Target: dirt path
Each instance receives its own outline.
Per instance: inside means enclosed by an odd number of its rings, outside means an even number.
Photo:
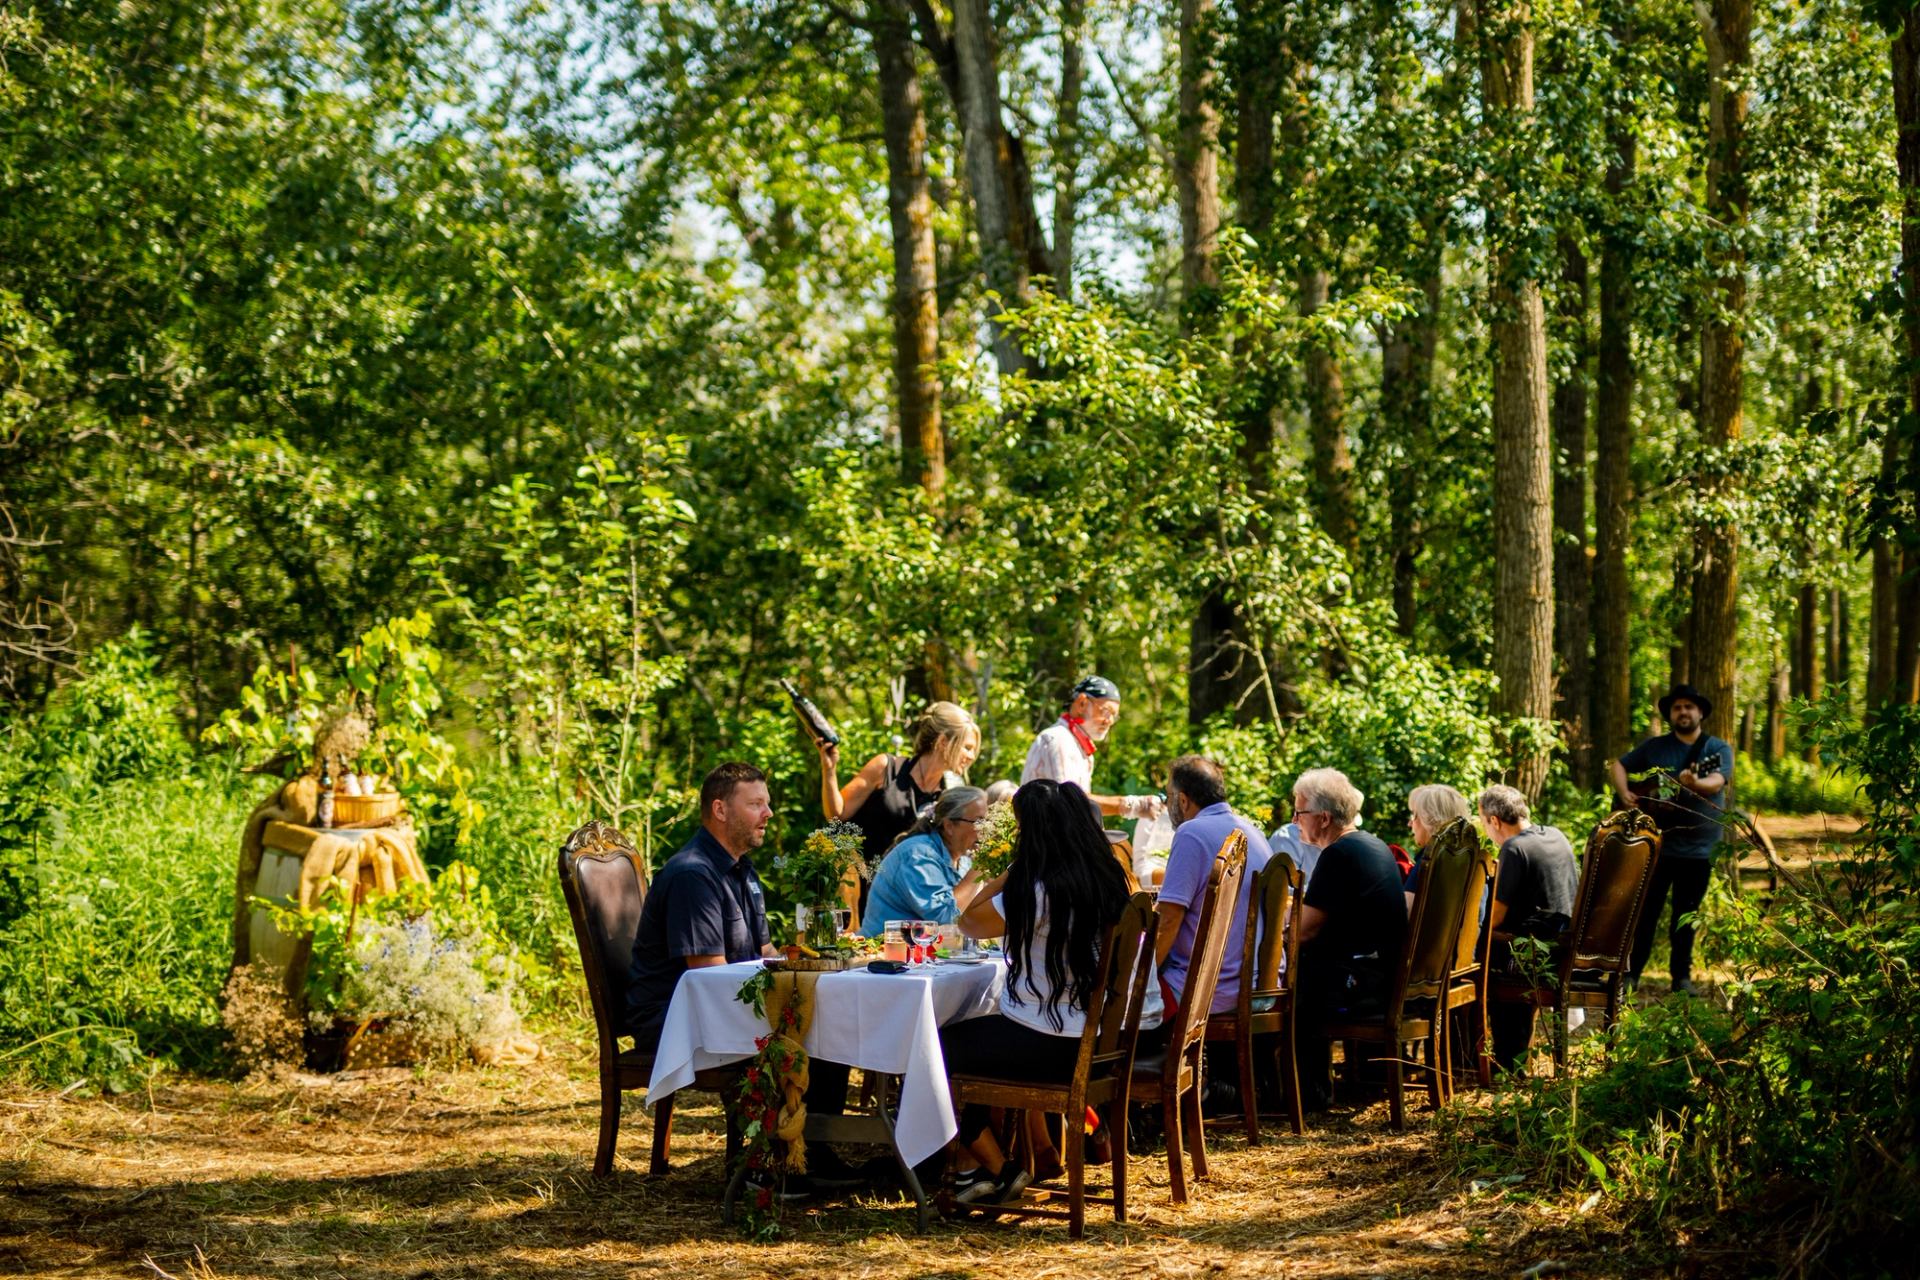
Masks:
[[[639,1172],[650,1130],[644,1111],[629,1103],[618,1175],[601,1184],[588,1177],[598,1104],[583,1046],[562,1046],[561,1060],[523,1069],[434,1075],[392,1070],[358,1078],[243,1085],[180,1081],[144,1095],[81,1101],[31,1094],[0,1097],[0,1274],[151,1277],[145,1259],[172,1276],[482,1277],[487,1276],[858,1277],[918,1278],[1212,1275],[1442,1277],[1510,1275],[1546,1258],[1577,1262],[1567,1275],[1630,1274],[1608,1262],[1600,1231],[1503,1194],[1463,1189],[1434,1157],[1433,1119],[1415,1106],[1408,1135],[1390,1135],[1382,1106],[1335,1115],[1303,1139],[1275,1134],[1255,1149],[1223,1127],[1213,1135],[1214,1176],[1184,1210],[1168,1203],[1165,1157],[1134,1158],[1137,1209],[1124,1227],[1092,1214],[1086,1240],[1069,1242],[1063,1224],[937,1223],[929,1237],[915,1236],[910,1207],[878,1198],[789,1213],[786,1239],[754,1245],[720,1222],[721,1142],[718,1107],[694,1104],[675,1124],[675,1170],[662,1181]]]

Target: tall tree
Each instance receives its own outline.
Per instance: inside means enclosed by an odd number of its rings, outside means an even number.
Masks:
[[[1738,526],[1729,508],[1734,496],[1725,456],[1743,434],[1744,319],[1747,306],[1746,261],[1742,241],[1749,205],[1744,153],[1749,101],[1748,74],[1751,60],[1752,0],[1694,0],[1707,47],[1709,145],[1705,205],[1718,234],[1710,256],[1716,274],[1707,304],[1701,308],[1699,404],[1700,446],[1709,453],[1708,472],[1700,485],[1701,515],[1696,528],[1689,651],[1692,681],[1717,707],[1735,706],[1738,640]]]
[[[1057,294],[1071,299],[1078,216],[1079,186],[1078,170],[1081,157],[1081,110],[1085,76],[1085,48],[1087,21],[1085,0],[1063,0],[1061,15],[1060,81],[1055,106],[1055,122],[1052,152],[1053,193],[1053,249],[1051,268]]]
[[[1631,529],[1633,416],[1636,370],[1633,347],[1635,233],[1627,223],[1626,203],[1635,180],[1638,135],[1620,94],[1609,101],[1608,133],[1611,155],[1605,178],[1608,212],[1601,243],[1596,361],[1593,606],[1592,739],[1597,760],[1613,759],[1628,748],[1631,716],[1631,627],[1634,603],[1627,559]],[[1633,0],[1623,0],[1612,28],[1621,66],[1626,66],[1634,44]]]
[[[1217,287],[1218,277],[1215,265],[1221,220],[1218,174],[1219,152],[1219,119],[1215,98],[1214,0],[1181,0],[1179,23],[1178,115],[1174,173],[1182,232],[1181,257],[1184,301],[1190,310],[1206,292]]]
[[[888,199],[893,255],[892,311],[894,344],[894,385],[899,417],[902,479],[938,495],[946,484],[946,453],[941,410],[941,386],[937,371],[939,324],[933,208],[927,166],[927,129],[908,13],[899,0],[870,0],[870,28],[878,66],[878,82],[888,173]]]
[[[1568,237],[1561,238],[1562,274],[1556,309],[1569,350],[1568,373],[1554,388],[1551,410],[1555,456],[1553,495],[1555,535],[1554,557],[1555,644],[1557,663],[1556,714],[1562,725],[1574,778],[1583,787],[1597,785],[1589,727],[1591,662],[1589,614],[1591,591],[1587,535],[1588,384],[1587,377],[1589,288],[1587,255]]]
[[[1491,197],[1492,251],[1489,269],[1494,353],[1493,417],[1494,445],[1493,489],[1495,554],[1494,667],[1498,683],[1497,710],[1510,721],[1546,721],[1552,715],[1553,597],[1552,558],[1552,461],[1544,304],[1539,280],[1528,272],[1529,256],[1516,243],[1521,234],[1516,186],[1519,176],[1511,171],[1495,176]],[[1487,128],[1508,138],[1523,139],[1530,135],[1534,103],[1534,37],[1530,0],[1474,0]],[[1536,735],[1521,735],[1510,756],[1514,784],[1534,796],[1544,783],[1550,756]]]
[[[1889,426],[1882,448],[1879,494],[1880,515],[1873,536],[1873,589],[1868,702],[1920,703],[1920,544],[1913,539],[1910,524],[1904,537],[1895,538],[1895,513],[1905,506],[1910,521],[1920,510],[1920,431],[1911,426],[1920,410],[1920,7],[1906,6],[1899,18],[1891,48],[1893,92],[1898,134],[1896,157],[1902,204],[1901,265],[1902,316],[1907,360],[1906,413]]]

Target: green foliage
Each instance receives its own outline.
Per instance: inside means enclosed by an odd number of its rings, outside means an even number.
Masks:
[[[1735,802],[1744,810],[1764,814],[1854,814],[1865,806],[1862,796],[1863,778],[1858,774],[1788,754],[1771,765],[1756,756],[1740,759]]]
[[[1455,1148],[1464,1165],[1522,1171],[1551,1188],[1596,1186],[1646,1222],[1689,1218],[1732,1205],[1744,1215],[1740,1228],[1777,1247],[1811,1240],[1797,1269],[1852,1274],[1904,1268],[1911,1234],[1906,1225],[1920,1173],[1914,1117],[1920,1106],[1920,988],[1912,979],[1920,955],[1920,709],[1888,709],[1863,729],[1826,702],[1807,714],[1809,733],[1827,755],[1862,775],[1868,811],[1863,844],[1832,868],[1782,876],[1781,890],[1770,901],[1714,890],[1703,913],[1703,943],[1733,975],[1714,1002],[1682,998],[1626,1014],[1591,1074],[1533,1082],[1500,1098],[1489,1115],[1456,1115]]]
[[[188,755],[180,724],[181,694],[176,682],[164,674],[146,633],[135,627],[120,641],[108,641],[89,653],[81,677],[61,687],[49,701],[39,720],[38,737],[48,758],[57,761],[69,786],[82,787],[130,778],[158,778],[180,771]]]

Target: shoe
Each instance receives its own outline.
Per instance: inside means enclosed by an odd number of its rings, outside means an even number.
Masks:
[[[1009,1161],[1003,1167],[1001,1175],[995,1182],[997,1193],[993,1202],[999,1204],[1008,1204],[1018,1200],[1031,1181],[1031,1176],[1022,1164]]]
[[[807,1178],[813,1187],[823,1190],[845,1190],[861,1186],[868,1180],[863,1170],[852,1167],[830,1147],[823,1144],[809,1147]]]
[[[988,1173],[983,1165],[975,1168],[958,1173],[955,1178],[954,1198],[958,1203],[970,1205],[993,1202],[999,1194],[999,1180],[995,1175]]]
[[[1692,996],[1696,994],[1694,983],[1688,978],[1680,978],[1673,981],[1670,989],[1673,994]]]

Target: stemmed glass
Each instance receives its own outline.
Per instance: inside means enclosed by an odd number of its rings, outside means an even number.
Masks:
[[[931,963],[934,959],[934,952],[940,927],[935,921],[917,920],[912,923],[912,935],[916,948],[916,955],[922,963]]]
[[[852,909],[843,907],[832,909],[837,937],[845,938],[851,930]]]

